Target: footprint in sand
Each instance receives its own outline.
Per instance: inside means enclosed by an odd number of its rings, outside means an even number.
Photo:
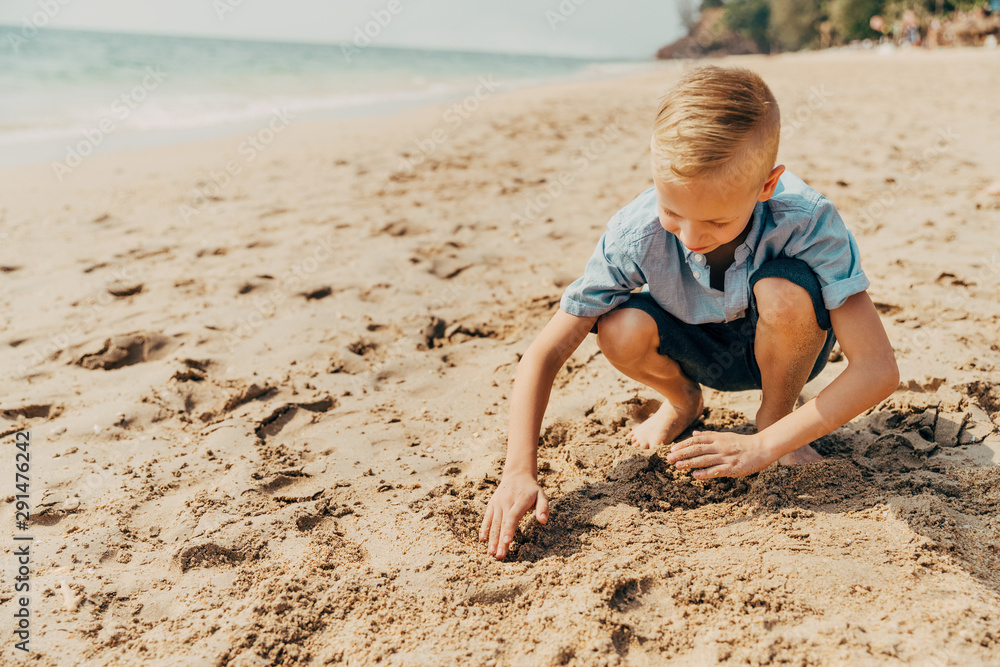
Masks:
[[[307,301],[312,300],[318,300],[323,299],[329,296],[334,292],[331,286],[321,286],[316,288],[300,293]]]
[[[175,347],[175,343],[169,338],[157,333],[139,331],[117,336],[106,339],[101,349],[95,352],[85,354],[74,361],[75,364],[91,370],[101,369],[106,370],[111,370],[161,358],[167,354]]]
[[[300,411],[304,411],[315,414],[327,412],[337,406],[337,400],[327,395],[312,402],[292,403],[285,404],[271,412],[268,416],[261,420],[255,430],[256,435],[263,441],[270,437],[277,435],[283,428],[291,422]]]
[[[51,404],[30,404],[22,406],[9,408],[0,408],[0,416],[9,420],[16,420],[20,417],[27,419],[39,418],[44,419],[49,419],[53,418],[62,412],[62,408]]]
[[[118,298],[123,298],[135,295],[141,293],[145,287],[143,283],[120,281],[112,281],[107,284],[106,288],[108,293]]]
[[[902,307],[892,304],[883,303],[879,302],[875,302],[874,305],[879,314],[889,316],[894,315],[902,311]]]
[[[230,548],[210,542],[184,548],[175,554],[174,559],[175,564],[179,567],[182,573],[196,567],[215,567],[235,564],[244,560],[246,556],[239,548]]]

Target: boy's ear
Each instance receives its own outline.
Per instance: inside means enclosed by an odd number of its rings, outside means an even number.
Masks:
[[[778,184],[779,178],[785,170],[784,165],[779,165],[774,167],[772,171],[765,182],[759,195],[756,201],[764,202],[772,197]]]

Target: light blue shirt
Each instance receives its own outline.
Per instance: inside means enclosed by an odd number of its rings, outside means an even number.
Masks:
[[[588,317],[603,315],[625,301],[633,290],[641,287],[662,307],[682,321],[693,324],[729,321],[745,316],[750,300],[749,277],[764,263],[776,257],[798,258],[806,262],[818,277],[825,306],[830,310],[840,307],[849,296],[867,289],[870,283],[861,268],[858,246],[831,201],[786,170],[781,176],[774,195],[767,202],[757,202],[750,221],[750,230],[743,244],[735,250],[735,259],[725,272],[724,291],[710,287],[710,271],[705,256],[688,249],[659,223],[655,188],[648,189],[612,217],[581,277],[566,287],[560,302],[561,310],[574,315]]]

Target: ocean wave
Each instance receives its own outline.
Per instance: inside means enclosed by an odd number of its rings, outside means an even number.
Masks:
[[[145,102],[123,119],[114,116],[109,108],[97,114],[91,108],[67,111],[61,119],[47,119],[44,125],[32,126],[21,119],[0,125],[0,146],[79,138],[100,129],[102,121],[110,121],[113,130],[155,131],[240,124],[269,118],[277,110],[294,113],[334,112],[341,110],[432,101],[460,91],[461,87],[455,84],[434,83],[419,90],[357,92],[311,96],[295,95],[278,95],[250,98],[213,94],[181,94]],[[89,119],[81,122],[81,116]]]

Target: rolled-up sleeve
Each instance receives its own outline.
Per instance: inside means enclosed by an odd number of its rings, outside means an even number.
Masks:
[[[584,274],[565,289],[560,302],[560,308],[569,314],[585,317],[599,316],[613,309],[628,298],[631,291],[647,283],[639,267],[623,248],[624,244],[618,233],[614,218],[599,241],[593,254],[586,264]]]
[[[824,304],[829,311],[843,305],[847,298],[868,288],[871,283],[861,269],[860,254],[857,244],[832,202],[821,196],[807,226],[791,238],[786,248],[786,254],[804,261],[812,268],[819,281]]]

